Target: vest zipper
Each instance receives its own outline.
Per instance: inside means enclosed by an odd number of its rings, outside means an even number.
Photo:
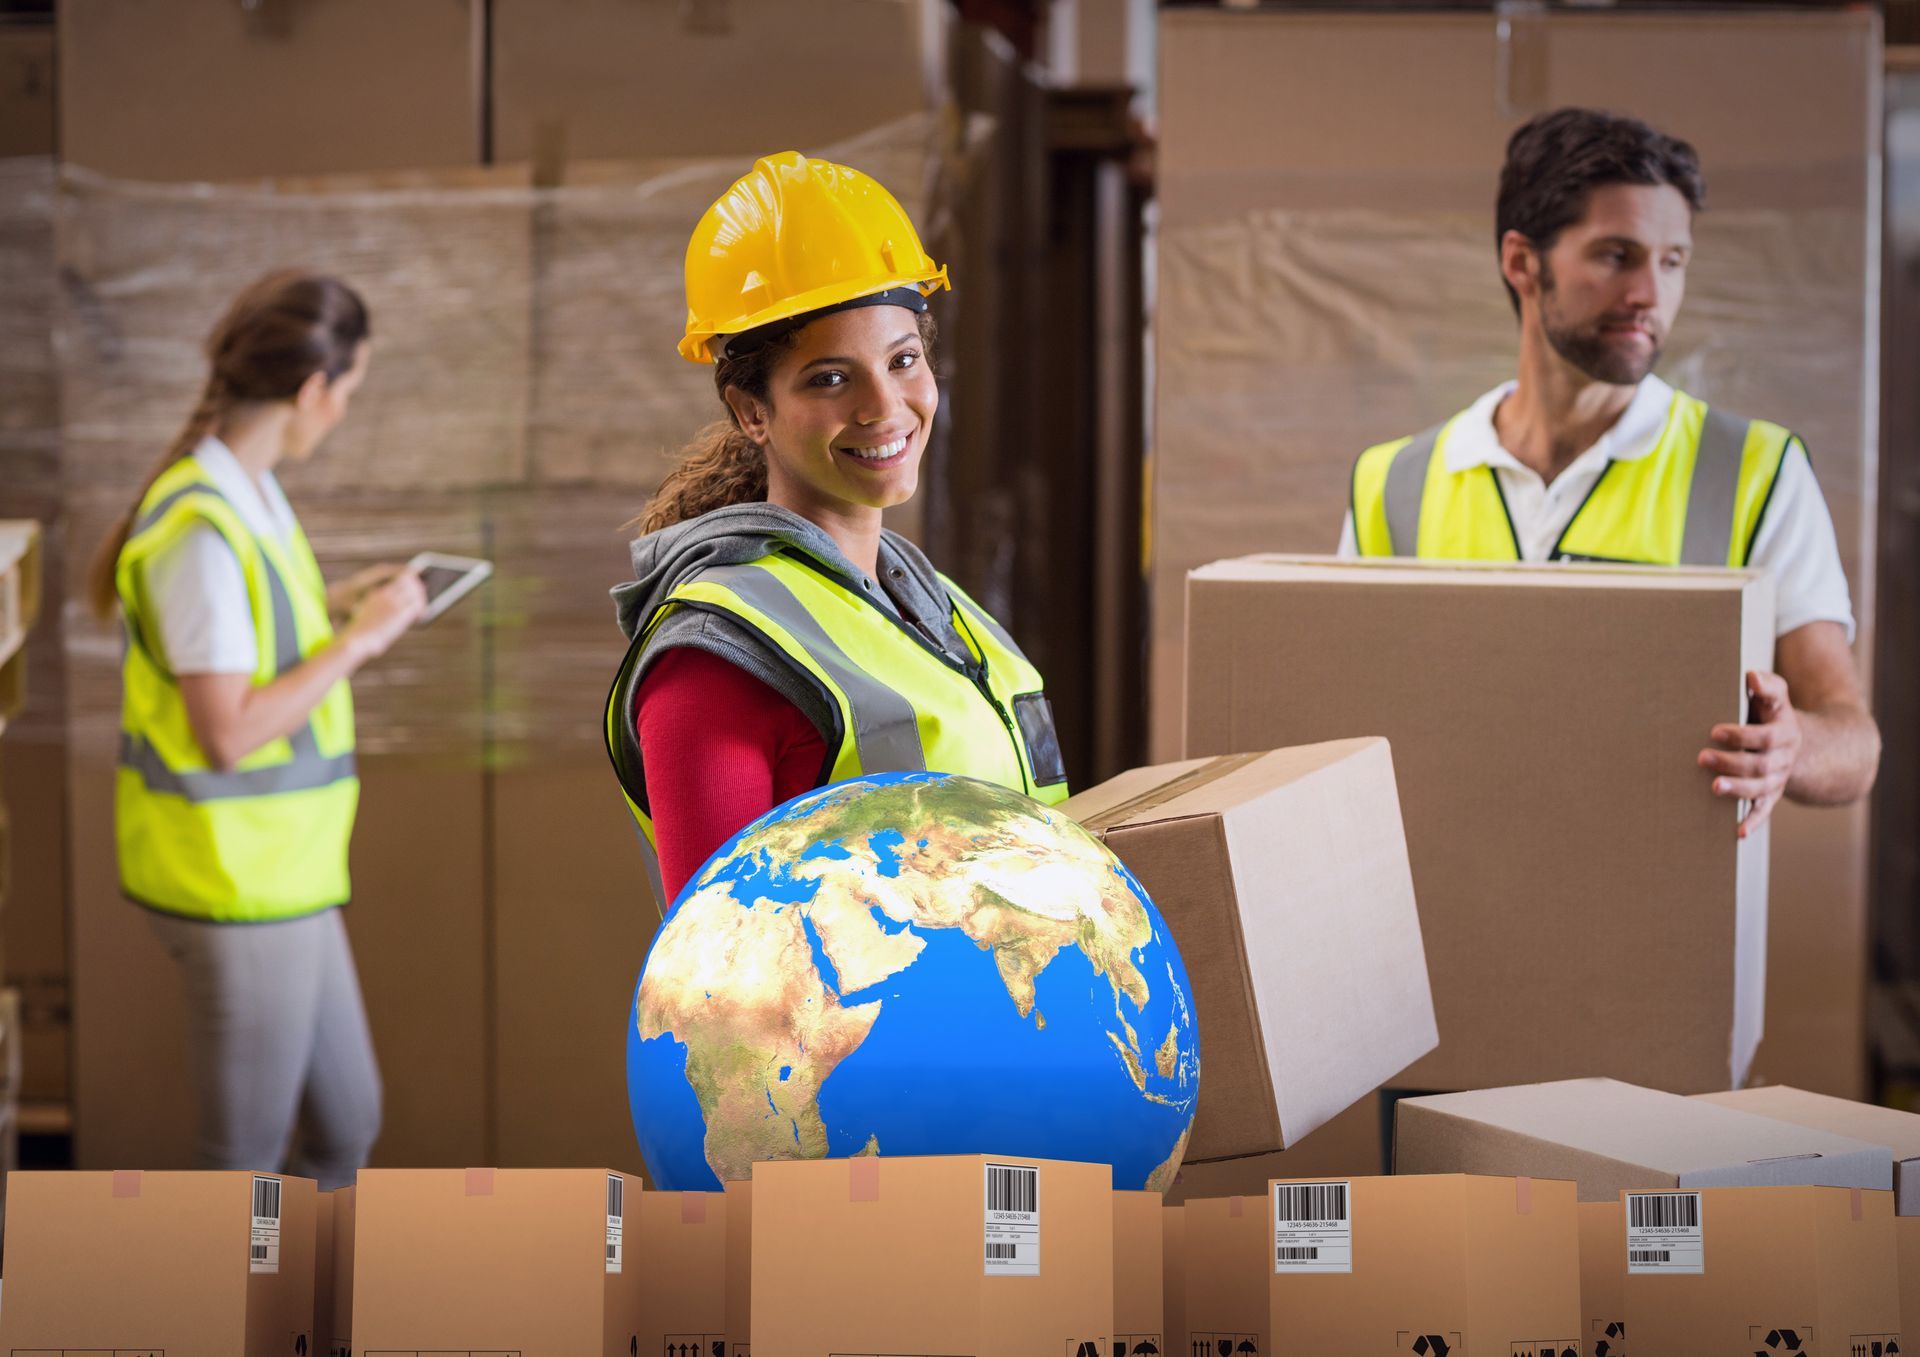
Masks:
[[[905,621],[897,612],[881,606],[867,591],[848,590],[888,619],[901,631],[944,665],[967,678],[999,717],[1008,734],[1021,776],[1023,794],[1031,796],[1034,790],[1027,769],[1027,762],[1011,714],[992,691],[988,681],[988,669],[983,650],[961,612],[949,597],[950,614],[959,627],[964,629],[981,657],[973,664],[962,663]],[[786,553],[789,557],[836,584],[841,581],[803,553]]]

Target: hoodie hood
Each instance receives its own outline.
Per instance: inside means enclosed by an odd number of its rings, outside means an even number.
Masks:
[[[707,568],[750,563],[781,550],[803,552],[858,590],[862,575],[825,531],[797,513],[762,501],[722,508],[636,539],[630,546],[635,580],[615,586],[611,591],[621,631],[631,640],[673,589],[698,572]]]

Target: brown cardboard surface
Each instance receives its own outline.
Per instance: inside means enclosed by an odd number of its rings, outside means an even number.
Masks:
[[[249,1257],[255,1175],[247,1172],[151,1173],[131,1172],[18,1172],[7,1184],[6,1295],[0,1314],[0,1350],[17,1353],[59,1351],[291,1354],[313,1344],[315,1188],[310,1180],[281,1177],[281,1227],[278,1271],[253,1272]]]
[[[1381,739],[1358,739],[1132,772],[1066,802],[1063,811],[1089,825],[1127,865],[1157,904],[1186,962],[1207,1066],[1185,1159],[1195,1162],[1267,1152],[1295,1144],[1435,1047],[1434,1012],[1389,749]]]
[[[1497,25],[1476,14],[1332,14],[1189,7],[1160,15],[1155,457],[1151,497],[1152,757],[1180,756],[1186,572],[1223,554],[1333,549],[1360,449],[1431,426],[1515,372],[1514,322],[1487,244],[1503,142],[1525,117],[1567,103],[1629,111],[1690,140],[1701,152],[1713,208],[1699,218],[1686,300],[1660,373],[1703,399],[1790,425],[1814,448],[1861,626],[1857,655],[1871,669],[1877,468],[1879,211],[1876,194],[1881,115],[1879,16],[1870,13],[1548,14]],[[1866,807],[1826,810],[1786,805],[1775,814],[1767,1037],[1753,1069],[1768,1079],[1850,1097],[1862,1091]],[[1221,312],[1221,280],[1273,304]],[[1805,87],[1809,101],[1786,117],[1768,90]],[[1272,137],[1272,127],[1313,127],[1311,137]]]
[[[1554,1357],[1579,1352],[1580,1266],[1574,1191],[1571,1182],[1447,1175],[1436,1177],[1379,1177],[1350,1179],[1351,1271],[1307,1274],[1282,1270],[1269,1252],[1271,1328],[1276,1352],[1355,1353],[1405,1351],[1417,1336],[1439,1336],[1448,1350]],[[1267,1227],[1278,1228],[1273,1207],[1283,1183],[1275,1183],[1268,1195]]]
[[[766,1348],[770,1335],[781,1334],[782,1351],[833,1353],[991,1353],[998,1357],[1054,1357],[1090,1341],[1103,1351],[1114,1312],[1111,1174],[1106,1166],[996,1155],[774,1162],[754,1165],[752,1326]],[[983,1258],[985,1166],[1000,1164],[1038,1168],[1038,1276],[988,1276]]]
[[[1626,1231],[1624,1210],[1621,1200],[1577,1203],[1580,1263],[1581,1332],[1591,1357],[1628,1357],[1625,1326]]]
[[[625,1232],[625,1254],[616,1273],[607,1259],[610,1174],[604,1170],[380,1169],[362,1171],[354,1192],[352,1338],[353,1351],[514,1351],[525,1357],[620,1357],[639,1339],[644,1268],[636,1262],[634,1234]],[[623,1224],[635,1221],[642,1192],[639,1180],[618,1174],[624,1185]]]
[[[1889,1148],[1892,1155],[1896,1214],[1907,1216],[1920,1215],[1920,1116],[1893,1108],[1861,1103],[1783,1086],[1769,1086],[1730,1092],[1697,1095],[1703,1101]]]
[[[180,0],[162,7],[129,0],[63,7],[59,14],[60,149],[69,163],[135,179],[218,179],[473,164],[480,150],[476,74],[484,7],[475,0],[431,0],[399,7],[376,0],[332,0],[324,5],[274,4],[248,11],[213,0]]]
[[[688,5],[633,4],[623,0],[496,0],[492,7],[494,151],[501,160],[532,160],[556,147],[572,160],[742,154],[742,174],[753,157],[784,149],[810,150],[934,106],[944,71],[944,15],[933,0],[736,0]],[[861,78],[822,80],[819,72],[832,68],[858,70]],[[750,77],[754,98],[731,98]]]
[[[729,1307],[729,1229],[733,1208],[729,1198],[719,1192],[647,1192],[638,1194],[634,1236],[630,1236],[631,1257],[641,1276],[639,1299],[641,1352],[677,1352],[682,1347],[705,1356],[727,1342]]]
[[[1588,1079],[1405,1099],[1397,1104],[1395,1165],[1397,1173],[1493,1173],[1500,1164],[1508,1171],[1576,1181],[1582,1201],[1605,1201],[1627,1188],[1693,1188],[1713,1186],[1824,1185],[1890,1192],[1891,1156],[1884,1147],[1611,1080]]]
[[[752,1194],[751,1179],[725,1183],[726,1215],[726,1256],[725,1269],[726,1317],[725,1330],[729,1353],[745,1354],[750,1351],[751,1331]]]
[[[1390,741],[1439,1028],[1440,1048],[1395,1080],[1412,1089],[1475,1088],[1597,1073],[1689,1093],[1740,1083],[1759,1037],[1763,1000],[1766,834],[1739,841],[1735,805],[1713,797],[1694,759],[1714,723],[1743,717],[1742,672],[1768,663],[1772,611],[1770,582],[1747,572],[1556,566],[1456,566],[1262,556],[1206,565],[1190,578],[1190,652],[1197,664],[1186,735],[1192,755],[1224,754],[1375,733]],[[1585,811],[1569,813],[1564,770],[1580,766]]]
[[[1162,1288],[1165,1340],[1162,1346],[1167,1352],[1186,1352],[1186,1217],[1184,1205],[1163,1206],[1161,1219],[1163,1253]]]
[[[1902,1322],[1895,1252],[1895,1223],[1891,1193],[1814,1187],[1706,1189],[1701,1206],[1705,1253],[1704,1271],[1696,1275],[1651,1276],[1629,1272],[1624,1282],[1630,1353],[1792,1351],[1791,1342],[1770,1339],[1791,1329],[1803,1352],[1884,1355],[1887,1340],[1900,1340]]]
[[[547,1167],[634,1161],[636,1146],[623,1078],[626,1025],[642,960],[659,917],[652,903],[633,826],[601,754],[498,770],[492,780],[495,1003],[498,1048],[492,1111],[498,1126],[498,1155],[503,1163]]]
[[[1271,1267],[1272,1239],[1263,1188],[1259,1194],[1211,1198],[1189,1198],[1182,1208],[1185,1219],[1184,1252],[1184,1341],[1168,1343],[1171,1351],[1202,1353],[1242,1351],[1240,1344],[1252,1341],[1255,1352],[1272,1352],[1267,1278]]]
[[[1160,1192],[1120,1190],[1113,1193],[1113,1291],[1112,1350],[1116,1357],[1132,1357],[1136,1350],[1168,1352],[1164,1296],[1165,1249],[1163,1216],[1166,1209]]]
[[[52,26],[0,29],[0,157],[52,154],[56,148],[54,77],[54,35]]]

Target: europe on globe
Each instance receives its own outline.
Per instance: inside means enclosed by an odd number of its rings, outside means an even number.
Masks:
[[[1110,1163],[1116,1188],[1167,1189],[1179,1168],[1196,1106],[1200,1060],[1187,974],[1166,925],[1137,881],[1103,844],[1063,814],[994,784],[940,773],[886,773],[840,782],[793,799],[739,832],[690,881],[651,944],[627,1026],[628,1091],[635,1131],[655,1185],[667,1190],[709,1190],[749,1176],[754,1161],[847,1156],[997,1153]]]

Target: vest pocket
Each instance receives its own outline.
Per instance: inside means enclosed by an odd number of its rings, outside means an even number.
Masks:
[[[1066,782],[1066,773],[1050,704],[1043,691],[1016,695],[1013,699],[1013,708],[1032,768],[1034,785],[1039,788]]]

